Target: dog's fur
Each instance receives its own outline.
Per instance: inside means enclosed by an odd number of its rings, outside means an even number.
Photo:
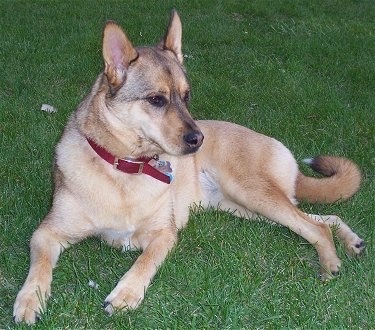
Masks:
[[[319,179],[302,175],[291,153],[284,145],[274,139],[234,124],[216,121],[194,121],[188,111],[190,89],[183,64],[181,45],[182,26],[178,14],[173,10],[165,38],[155,47],[134,48],[120,27],[111,21],[104,28],[103,42],[104,72],[99,75],[89,94],[72,115],[56,148],[55,167],[55,190],[52,208],[31,238],[31,263],[28,276],[16,299],[13,312],[15,321],[31,324],[37,320],[50,293],[53,269],[61,252],[69,246],[91,236],[99,236],[110,244],[122,248],[140,249],[144,251],[105,300],[104,308],[110,315],[116,310],[137,307],[144,298],[144,294],[158,268],[177,241],[177,231],[185,226],[188,220],[190,206],[197,205],[228,210],[240,217],[253,218],[257,213],[289,228],[315,246],[319,256],[322,277],[326,279],[339,273],[340,263],[333,242],[330,226],[338,226],[337,233],[350,254],[358,255],[364,247],[363,241],[337,216],[318,216],[305,214],[296,207],[296,200],[304,199],[311,202],[332,202],[350,197],[358,190],[361,178],[360,172],[355,164],[344,158],[321,156],[310,160],[311,167],[327,177]],[[86,138],[90,139],[118,158],[158,155],[171,163],[174,179],[170,185],[143,174],[135,175],[119,172],[95,153]]]

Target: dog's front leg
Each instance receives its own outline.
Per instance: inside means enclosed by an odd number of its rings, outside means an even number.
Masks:
[[[111,315],[117,310],[128,309],[134,309],[142,302],[145,292],[156,272],[177,240],[177,229],[173,226],[168,228],[151,232],[148,231],[138,235],[137,239],[143,251],[131,268],[120,280],[114,290],[109,294],[105,300],[104,307],[106,312]]]
[[[46,301],[50,295],[51,290],[52,270],[55,266],[59,256],[63,249],[68,246],[67,241],[63,239],[44,221],[34,233],[30,242],[30,269],[26,280],[22,288],[18,294],[14,306],[13,315],[14,321],[18,323],[23,321],[28,324],[32,324],[36,322],[45,308]]]

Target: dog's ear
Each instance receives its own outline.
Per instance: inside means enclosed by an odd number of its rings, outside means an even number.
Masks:
[[[180,18],[176,10],[172,10],[168,27],[164,39],[157,46],[165,50],[169,50],[173,52],[177,58],[181,65],[183,62],[183,56],[181,48],[182,48],[182,26]]]
[[[122,29],[116,23],[109,21],[104,28],[103,37],[103,58],[105,63],[105,67],[104,71],[111,86],[116,89],[118,87],[126,80],[126,72],[131,62],[137,59],[138,53],[131,43]]]

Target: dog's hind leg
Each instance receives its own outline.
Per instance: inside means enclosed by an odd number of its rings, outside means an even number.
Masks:
[[[142,302],[145,292],[148,287],[158,268],[162,263],[177,240],[177,228],[172,224],[171,226],[163,229],[151,231],[139,231],[139,234],[135,233],[134,241],[139,242],[139,246],[143,251],[131,268],[120,280],[111,293],[106,297],[104,305],[105,311],[110,315],[118,310],[127,309],[134,309]]]
[[[306,214],[311,218],[318,222],[327,224],[335,229],[335,232],[344,245],[348,254],[354,256],[360,255],[365,247],[365,243],[356,233],[352,231],[350,227],[336,215],[322,215]]]
[[[225,194],[237,204],[258,214],[262,215],[275,222],[287,227],[305,239],[316,248],[320,262],[322,279],[327,279],[338,274],[341,263],[337,255],[329,225],[325,223],[313,220],[297,208],[285,194],[274,183],[262,181],[262,187],[258,186],[255,190],[253,186],[246,188],[246,183],[226,185],[226,189]]]

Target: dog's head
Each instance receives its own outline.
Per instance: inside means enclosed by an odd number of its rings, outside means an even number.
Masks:
[[[115,22],[108,22],[105,27],[103,37],[103,55],[105,66],[101,89],[105,91],[105,106],[101,115],[105,117],[106,125],[116,139],[131,150],[131,154],[126,156],[138,156],[143,154],[166,153],[173,155],[182,155],[197,152],[203,141],[203,135],[188,111],[188,107],[190,99],[190,88],[183,65],[183,56],[181,50],[181,42],[182,28],[180,19],[176,11],[173,11],[167,31],[162,41],[156,47],[134,47],[120,27]]]

